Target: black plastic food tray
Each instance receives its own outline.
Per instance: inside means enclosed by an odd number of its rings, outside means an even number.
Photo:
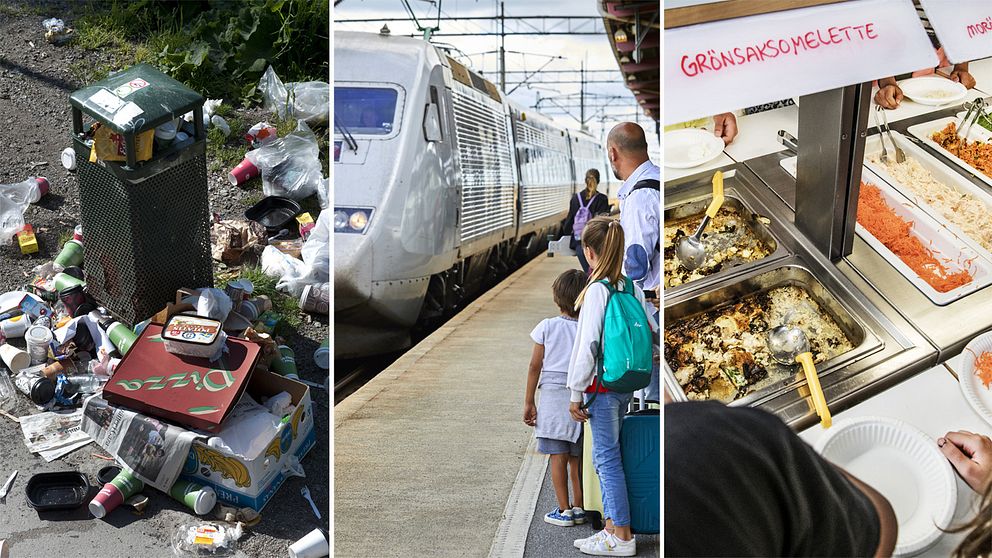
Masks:
[[[244,215],[246,219],[257,222],[264,226],[268,232],[277,232],[284,227],[297,215],[301,212],[301,206],[292,199],[276,196],[270,196],[263,199],[253,206],[245,211]]]
[[[90,486],[86,476],[79,472],[55,472],[51,473],[39,473],[30,478],[26,486],[27,500],[29,504],[38,511],[48,511],[74,509],[84,504],[88,495]]]

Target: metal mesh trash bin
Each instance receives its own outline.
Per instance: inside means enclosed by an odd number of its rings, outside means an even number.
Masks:
[[[151,316],[175,298],[176,289],[209,287],[214,284],[210,251],[210,220],[206,168],[206,135],[202,119],[204,97],[150,66],[142,63],[71,94],[76,159],[85,247],[84,266],[87,292],[120,320],[131,325]],[[195,131],[189,141],[156,147],[149,159],[139,162],[138,142],[150,140],[147,132],[193,111]],[[112,140],[124,150],[123,161],[96,160],[83,125],[84,114],[113,134]]]

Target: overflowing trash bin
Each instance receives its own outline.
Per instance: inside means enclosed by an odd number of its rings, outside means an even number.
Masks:
[[[152,316],[180,287],[200,288],[213,286],[206,160],[206,135],[202,120],[204,97],[150,66],[142,63],[81,89],[70,95],[73,118],[73,147],[80,191],[81,225],[86,232],[85,275],[86,291],[123,322],[133,324]],[[181,117],[192,111],[191,123]]]

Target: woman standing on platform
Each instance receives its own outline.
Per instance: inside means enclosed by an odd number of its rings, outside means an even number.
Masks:
[[[592,168],[585,172],[585,182],[586,188],[571,198],[569,212],[564,224],[563,234],[571,234],[570,248],[575,251],[583,271],[588,275],[589,271],[589,265],[581,248],[580,241],[583,229],[589,220],[599,215],[609,213],[609,201],[606,195],[598,192],[597,188],[600,181],[600,175],[599,170]]]

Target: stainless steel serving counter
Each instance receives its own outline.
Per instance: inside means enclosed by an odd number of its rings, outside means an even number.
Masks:
[[[960,353],[968,342],[977,335],[992,328],[992,288],[986,288],[972,293],[944,306],[937,306],[860,237],[856,237],[852,254],[836,264],[836,268],[853,281],[868,285],[863,291],[887,302],[928,339],[938,352],[938,362],[943,362]],[[795,179],[779,165],[779,161],[792,154],[781,152],[746,161],[745,166],[759,177],[787,208],[791,212],[795,202]],[[961,107],[957,106],[893,123],[891,128],[903,133],[912,125],[954,115]],[[927,146],[906,134],[907,138],[924,148],[928,154],[943,162],[983,190],[991,191],[988,185]]]
[[[784,267],[797,267],[808,271],[855,319],[868,334],[857,349],[845,357],[827,361],[819,374],[824,393],[832,412],[840,412],[936,364],[938,359],[938,350],[847,261],[835,265],[821,255],[810,250],[809,244],[793,223],[794,214],[787,202],[794,198],[794,181],[777,163],[785,155],[774,154],[755,160],[756,165],[740,164],[724,167],[726,195],[737,198],[753,211],[772,220],[769,228],[786,253],[777,250],[774,256],[732,268],[665,292],[665,309],[681,309],[694,298],[713,297],[728,287]],[[802,372],[797,366],[795,378],[763,388],[736,401],[731,405],[753,405],[775,413],[794,428],[800,430],[818,421]],[[712,170],[665,183],[665,204],[667,209],[705,197],[711,188]],[[665,378],[666,384],[676,399],[685,399],[685,394],[666,363]],[[867,258],[872,250],[862,243],[856,246],[856,253]],[[768,177],[760,177],[750,166],[767,173]],[[789,197],[789,181],[792,182],[793,198]],[[783,175],[775,177],[775,167]],[[890,265],[879,257],[879,262],[886,266]],[[666,314],[666,326],[670,319]]]

